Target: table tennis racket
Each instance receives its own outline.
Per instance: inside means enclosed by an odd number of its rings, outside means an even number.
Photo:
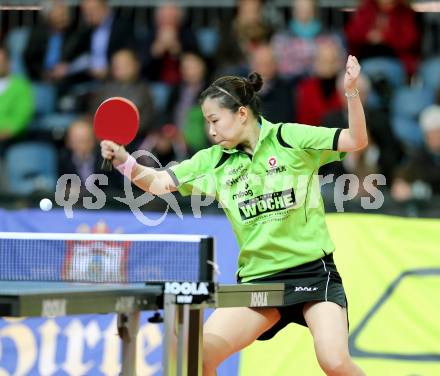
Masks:
[[[139,113],[137,108],[134,103],[127,99],[122,97],[111,97],[102,102],[95,113],[93,125],[96,137],[100,140],[109,140],[124,146],[130,143],[136,136],[139,126]],[[109,159],[104,159],[102,164],[101,169],[105,171],[112,171],[112,161]]]

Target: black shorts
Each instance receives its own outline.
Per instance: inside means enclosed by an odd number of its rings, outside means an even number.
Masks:
[[[332,253],[322,258],[302,265],[300,265],[266,277],[255,279],[247,283],[272,283],[277,282],[285,284],[284,303],[284,307],[277,307],[281,316],[280,320],[271,328],[260,336],[257,340],[266,340],[270,339],[274,336],[289,323],[296,323],[300,325],[307,326],[306,322],[303,315],[303,307],[305,303],[315,301],[331,301],[347,309],[347,301],[341,278],[334,263]],[[242,283],[239,279],[237,283]]]

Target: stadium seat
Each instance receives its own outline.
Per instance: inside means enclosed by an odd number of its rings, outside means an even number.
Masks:
[[[151,91],[155,107],[158,111],[162,111],[164,110],[166,105],[167,105],[168,98],[170,94],[170,87],[166,84],[158,82],[152,82],[149,87]]]
[[[56,95],[55,88],[51,85],[43,83],[34,82],[32,85],[34,93],[35,101],[35,111],[38,116],[49,114],[55,112]]]
[[[196,34],[199,47],[202,54],[207,57],[211,57],[215,55],[219,42],[219,35],[217,31],[213,28],[209,27],[198,29]]]
[[[60,139],[73,120],[79,116],[75,113],[67,112],[56,112],[56,102],[57,100],[55,88],[51,85],[44,83],[33,82],[33,87],[35,99],[35,109],[36,115],[29,127],[29,131],[39,133],[50,133],[54,139]]]
[[[7,149],[5,157],[5,167],[7,175],[7,187],[10,193],[21,195],[27,195],[36,192],[48,192],[54,189],[56,182],[57,171],[56,152],[54,147],[48,143],[38,142],[23,142],[12,145]]]
[[[37,133],[50,134],[54,140],[58,140],[62,139],[66,131],[74,120],[78,118],[77,114],[52,113],[40,117],[31,123],[29,130]]]
[[[371,78],[373,78],[378,75],[383,75],[391,85],[395,88],[397,88],[405,84],[405,71],[403,65],[397,59],[382,57],[378,57],[376,58],[372,58],[366,59],[362,61],[362,71]]]
[[[387,104],[391,98],[392,92],[405,84],[405,71],[403,65],[396,59],[384,57],[379,57],[375,58],[370,58],[362,61],[362,70],[370,79],[373,86],[368,98],[368,105],[374,108],[387,107]]]
[[[440,56],[436,57],[433,57],[421,63],[419,70],[419,74],[423,82],[424,86],[431,89],[436,90],[440,88]]]
[[[424,143],[422,131],[419,126],[419,116],[422,110],[434,102],[434,93],[432,90],[424,88],[417,88],[403,87],[396,91],[392,101],[391,114],[391,122],[393,131],[395,135],[407,148],[412,149],[422,147]]]
[[[27,44],[30,29],[26,27],[22,27],[10,31],[7,36],[6,41],[6,45],[8,49],[10,55],[11,65],[11,70],[13,74],[22,75],[26,75],[26,70],[23,57],[24,50]]]

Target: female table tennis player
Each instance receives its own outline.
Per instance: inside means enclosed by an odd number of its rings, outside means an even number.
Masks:
[[[273,124],[259,115],[257,93],[263,84],[259,74],[253,73],[246,79],[233,76],[220,77],[200,95],[201,107],[216,145],[198,152],[192,158],[165,170],[159,171],[139,165],[122,147],[110,141],[101,141],[102,157],[113,160],[113,166],[132,179],[142,174],[143,178],[133,181],[142,189],[157,195],[177,190],[184,195],[195,193],[213,194],[222,204],[235,232],[240,249],[237,276],[238,283],[255,282],[281,282],[286,284],[285,300],[287,306],[279,308],[220,308],[215,310],[204,325],[203,375],[214,375],[219,364],[232,354],[244,348],[257,339],[269,339],[290,322],[294,322],[308,327],[313,337],[316,356],[321,367],[327,375],[364,375],[363,371],[351,361],[348,349],[347,303],[342,282],[333,260],[334,245],[330,238],[325,221],[323,204],[313,179],[322,164],[341,159],[343,153],[363,149],[368,143],[364,113],[356,85],[360,72],[360,66],[355,56],[348,56],[344,83],[348,105],[349,129],[328,128],[294,124]]]

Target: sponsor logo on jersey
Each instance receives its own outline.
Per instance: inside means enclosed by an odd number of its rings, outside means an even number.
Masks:
[[[243,163],[242,165],[241,163],[240,165],[234,168],[228,169],[226,172],[226,174],[230,175],[234,175],[240,172],[244,167]]]
[[[286,172],[287,170],[286,166],[279,166],[266,170],[266,175],[269,176],[276,174],[283,173],[281,172]]]
[[[245,181],[249,178],[248,173],[245,173],[236,177],[227,179],[225,182],[226,185],[231,186],[232,186],[238,183],[238,182]]]
[[[253,194],[253,190],[251,189],[249,189],[249,185],[250,184],[246,183],[244,189],[244,190],[238,192],[232,195],[232,199],[235,200],[238,198],[244,198],[242,197],[252,196]]]
[[[270,168],[275,168],[277,165],[277,160],[275,156],[270,156],[268,160],[268,164]]]
[[[238,206],[242,220],[247,220],[258,216],[262,214],[284,210],[293,207],[295,204],[295,196],[293,188],[286,190],[264,194],[250,199],[239,202]]]
[[[318,288],[316,287],[304,287],[296,286],[295,288],[295,292],[310,292],[318,290]]]

